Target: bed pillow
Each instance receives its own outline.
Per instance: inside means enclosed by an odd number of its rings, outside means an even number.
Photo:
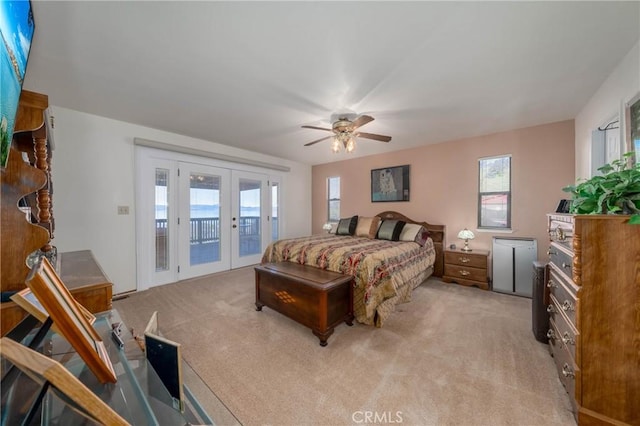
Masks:
[[[406,222],[398,220],[384,220],[378,230],[377,239],[396,241],[398,241],[402,230]]]
[[[421,225],[417,224],[406,224],[403,229],[398,240],[402,241],[415,242],[422,246],[426,243],[426,241],[429,237],[429,231]]]
[[[340,220],[336,229],[336,235],[353,235],[356,229],[357,224],[358,220],[358,216],[356,215],[352,217],[340,219]]]
[[[421,230],[422,226],[418,224],[407,223],[403,228],[399,237],[399,241],[407,241],[412,242],[415,240],[417,233]]]
[[[422,227],[420,232],[419,230],[414,241],[420,245],[420,246],[424,246],[429,238],[430,237],[430,233],[426,228]]]
[[[371,239],[375,238],[381,219],[377,216],[372,217],[359,217],[358,219],[357,226],[355,232],[355,236],[360,237],[365,237]]]

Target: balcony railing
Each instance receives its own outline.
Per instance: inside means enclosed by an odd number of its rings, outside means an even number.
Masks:
[[[219,218],[212,218],[191,218],[189,223],[190,229],[190,244],[201,244],[219,241],[220,237],[220,225]],[[239,234],[240,237],[252,237],[260,235],[260,217],[255,216],[249,217],[241,217],[238,224]],[[156,219],[156,236],[166,234],[167,223],[167,219]],[[277,231],[278,221],[276,217],[271,217],[272,233],[272,240],[277,239],[278,235]]]

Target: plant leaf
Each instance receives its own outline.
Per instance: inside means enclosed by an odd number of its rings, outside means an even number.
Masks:
[[[603,166],[598,169],[602,173],[587,180],[578,179],[577,184],[566,186],[563,191],[572,193],[572,201],[571,212],[581,214],[624,213],[640,213],[640,161],[633,165],[629,160],[635,153],[625,153],[621,158]]]
[[[603,173],[604,174],[606,174],[614,170],[614,167],[610,164],[606,164],[596,169],[599,171]],[[615,162],[614,162],[611,164],[615,164]]]

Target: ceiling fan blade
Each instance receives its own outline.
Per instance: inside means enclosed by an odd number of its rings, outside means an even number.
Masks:
[[[321,130],[329,131],[333,131],[332,129],[319,127],[313,126],[311,126],[303,125],[302,128],[314,129]]]
[[[356,119],[352,122],[352,128],[355,129],[368,123],[374,120],[374,118],[370,116],[366,115],[362,115]]]
[[[305,144],[304,146],[310,146],[322,141],[332,138],[334,136],[329,136],[322,138]]]
[[[361,132],[357,132],[356,136],[364,138],[371,139],[383,142],[389,142],[392,138],[393,137],[387,136],[374,134]]]

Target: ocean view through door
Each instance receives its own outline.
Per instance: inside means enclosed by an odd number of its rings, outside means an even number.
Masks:
[[[270,207],[267,201],[269,194],[267,190],[268,176],[261,174],[233,170],[232,175],[232,248],[231,268],[236,268],[260,263],[262,256],[264,238],[270,238],[269,232],[265,233],[268,228],[267,218]]]
[[[229,247],[230,240],[229,223],[229,213],[230,193],[229,184],[230,170],[189,163],[179,163],[180,177],[179,203],[180,207],[179,238],[179,273],[180,279],[185,279],[229,269],[230,264]]]
[[[216,166],[204,159],[183,155],[180,160],[164,158],[172,154],[157,150],[141,148],[137,158],[136,211],[136,230],[138,269],[137,280],[138,290],[213,273],[260,263],[264,248],[279,233],[278,222],[280,177],[276,176],[274,183],[270,186],[268,174]]]

